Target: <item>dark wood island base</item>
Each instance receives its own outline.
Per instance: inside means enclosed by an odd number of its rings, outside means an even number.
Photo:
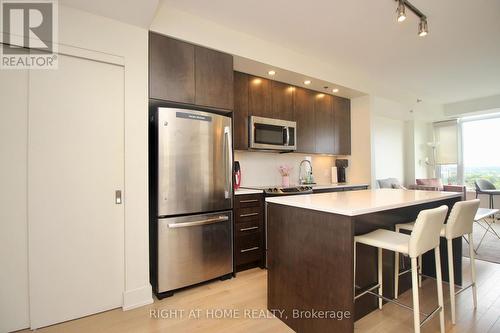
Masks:
[[[268,285],[268,309],[274,312],[276,316],[297,332],[354,332],[354,322],[377,308],[377,298],[370,295],[363,296],[354,303],[353,266],[353,247],[354,235],[366,233],[380,228],[394,230],[395,224],[414,221],[421,210],[446,205],[450,207],[461,198],[455,197],[393,209],[385,210],[354,216],[350,216],[274,203],[267,203]],[[377,253],[375,248],[358,244],[357,253],[356,284],[362,288],[375,284],[377,280]],[[383,256],[384,275],[383,280],[384,297],[394,298],[394,252],[384,251]],[[454,239],[455,282],[461,285],[461,239]],[[424,275],[434,276],[434,253],[427,253],[424,257],[423,269]],[[448,281],[446,242],[441,241],[441,255],[443,279]],[[400,277],[400,293],[411,287],[411,277],[407,274]]]

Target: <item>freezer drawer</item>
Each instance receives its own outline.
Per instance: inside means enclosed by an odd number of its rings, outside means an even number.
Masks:
[[[165,292],[184,287],[232,273],[233,267],[232,246],[232,211],[159,219],[158,224],[158,292]]]

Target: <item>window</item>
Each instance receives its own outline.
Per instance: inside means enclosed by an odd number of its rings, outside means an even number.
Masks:
[[[475,188],[474,181],[480,178],[486,179],[493,183],[500,190],[500,150],[497,137],[500,132],[500,116],[478,119],[471,118],[462,120],[463,154],[463,167],[464,183],[470,190]]]
[[[459,131],[458,121],[455,120],[451,121],[446,121],[434,123],[434,142],[428,144],[433,151],[433,159],[435,162],[435,166],[437,173],[437,177],[441,179],[444,184],[458,184],[459,180],[458,171]]]

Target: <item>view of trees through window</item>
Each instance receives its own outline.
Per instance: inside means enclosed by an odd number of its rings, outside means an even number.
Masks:
[[[481,178],[489,180],[500,190],[500,148],[496,137],[500,132],[500,117],[498,118],[493,118],[462,122],[463,148],[464,184],[469,188],[475,188],[474,181]]]

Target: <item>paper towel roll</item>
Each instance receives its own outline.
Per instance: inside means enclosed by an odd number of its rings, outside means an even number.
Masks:
[[[337,167],[332,167],[331,170],[331,183],[334,184],[338,183],[337,172]]]

